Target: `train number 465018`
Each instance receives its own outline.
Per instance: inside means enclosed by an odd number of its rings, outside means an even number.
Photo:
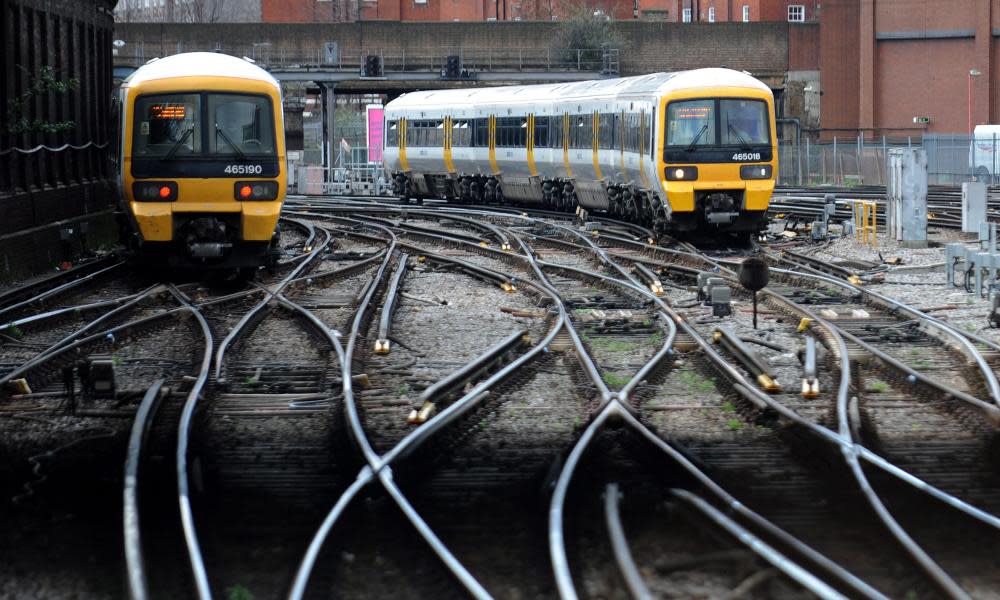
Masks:
[[[224,170],[225,173],[230,174],[262,174],[262,165],[236,165],[227,165]]]
[[[735,153],[732,157],[732,161],[757,161],[761,160],[761,153]]]

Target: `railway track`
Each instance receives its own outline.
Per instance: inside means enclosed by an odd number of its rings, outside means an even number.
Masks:
[[[109,440],[125,463],[123,537],[132,597],[211,597],[244,593],[292,599],[341,594],[382,597],[407,588],[413,596],[712,597],[985,597],[997,587],[995,559],[980,550],[1000,541],[1000,488],[996,480],[996,348],[845,281],[851,274],[793,254],[770,253],[772,284],[761,294],[762,326],[755,330],[735,270],[740,253],[705,253],[688,245],[651,246],[643,228],[603,219],[583,232],[570,215],[529,211],[290,200],[283,232],[285,256],[261,284],[221,291],[194,284],[113,282],[105,296],[84,284],[47,296],[45,317],[21,323],[23,344],[0,347],[8,388],[0,416],[31,404],[51,410],[62,400],[60,357],[113,352],[131,395],[116,408]],[[732,315],[720,319],[694,295],[696,277],[709,270],[733,289]],[[800,394],[807,340],[816,344],[816,395]],[[11,298],[9,320],[26,319],[29,298]],[[37,396],[11,393],[22,378]]]

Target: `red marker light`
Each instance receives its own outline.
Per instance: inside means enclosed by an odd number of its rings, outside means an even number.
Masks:
[[[171,194],[171,189],[167,186],[162,186],[159,190],[159,196],[164,199],[168,198]]]
[[[250,185],[245,185],[240,188],[239,195],[243,198],[249,198],[252,193],[252,189]]]

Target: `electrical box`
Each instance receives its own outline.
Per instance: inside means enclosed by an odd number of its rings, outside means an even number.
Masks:
[[[902,248],[924,248],[928,246],[927,235],[927,154],[923,148],[891,148],[889,152],[889,161],[887,195],[887,209],[888,231]]]
[[[962,231],[967,232],[974,233],[979,231],[980,224],[987,222],[987,188],[985,183],[981,182],[963,182],[962,187]]]

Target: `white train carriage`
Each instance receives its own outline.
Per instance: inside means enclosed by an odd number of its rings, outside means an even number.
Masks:
[[[701,69],[617,79],[543,85],[418,92],[402,96],[386,105],[385,165],[397,193],[406,197],[440,197],[473,203],[514,202],[570,210],[577,206],[648,224],[659,229],[753,231],[762,226],[777,172],[773,95],[765,85],[747,74],[726,69]]]

